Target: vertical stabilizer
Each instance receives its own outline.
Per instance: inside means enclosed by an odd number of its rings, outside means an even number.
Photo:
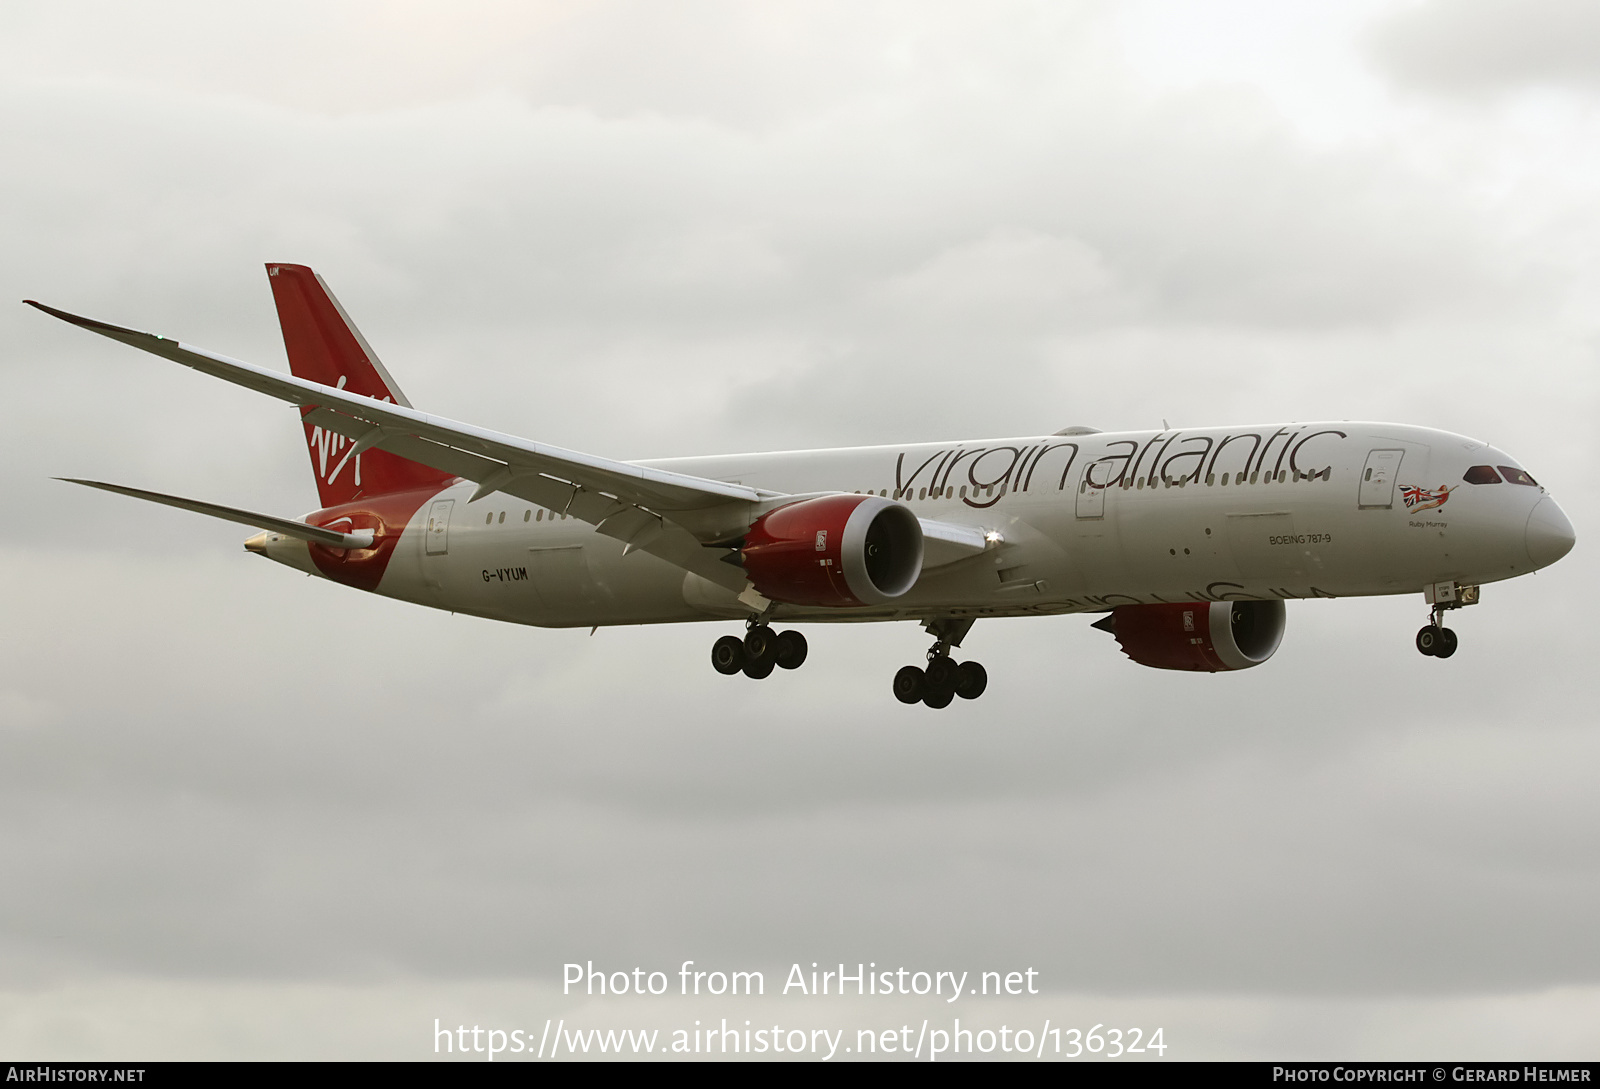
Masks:
[[[307,266],[269,262],[267,268],[292,373],[298,377],[371,398],[411,407],[409,402],[321,278]],[[322,506],[331,507],[363,497],[447,484],[453,476],[373,447],[355,454],[355,441],[308,423],[304,427]]]

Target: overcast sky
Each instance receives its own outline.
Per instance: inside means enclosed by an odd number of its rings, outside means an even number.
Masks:
[[[764,969],[771,989],[793,961],[1038,972],[1043,995],[966,1011],[977,1022],[1163,1025],[1173,1058],[1595,1058],[1600,1050],[1600,733],[1593,716],[1600,394],[1600,15],[1592,0],[1146,0],[1031,3],[280,3],[12,1],[0,41],[0,206],[6,515],[0,527],[0,1053],[30,1058],[431,1056],[433,1019],[526,1029],[551,1016],[618,1026],[771,1015],[795,1024],[878,1027],[951,1012],[929,1003],[584,1002],[558,994],[562,963]],[[299,426],[285,406],[54,322],[14,302],[24,297],[282,367],[264,261],[309,263],[325,277],[418,408],[617,458],[1044,433],[1076,422],[1107,429],[1339,418],[1397,420],[1469,434],[1511,450],[1567,509],[1581,540],[1556,568],[1486,589],[1448,663],[1416,655],[1419,597],[1290,604],[1287,639],[1270,664],[1233,676],[1186,676],[1136,667],[1082,617],[981,622],[965,645],[990,671],[989,694],[937,714],[893,702],[888,683],[928,642],[916,625],[812,626],[807,666],[759,684],[712,673],[707,649],[730,625],[550,632],[431,612],[305,578],[241,552],[239,528],[51,481],[83,475],[294,516],[316,505]]]

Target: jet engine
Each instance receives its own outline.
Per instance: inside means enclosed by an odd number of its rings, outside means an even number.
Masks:
[[[1127,656],[1142,665],[1164,669],[1213,672],[1246,669],[1263,663],[1277,650],[1285,630],[1286,612],[1282,600],[1260,601],[1207,602],[1120,606],[1092,626],[1112,633]]]
[[[910,589],[921,573],[924,541],[918,519],[907,506],[882,497],[851,494],[820,497],[783,506],[764,514],[748,529],[739,555],[754,589],[771,600],[798,605],[845,607],[880,604],[898,598]]]

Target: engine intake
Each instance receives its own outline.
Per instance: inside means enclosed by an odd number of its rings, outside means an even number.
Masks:
[[[1286,609],[1281,600],[1119,606],[1093,626],[1114,634],[1123,651],[1137,663],[1155,668],[1211,672],[1241,670],[1259,665],[1272,656],[1280,644],[1286,625]]]
[[[909,507],[882,497],[852,494],[820,497],[783,506],[764,514],[747,531],[740,555],[754,589],[771,600],[800,605],[847,607],[879,604],[898,598],[914,585],[922,570],[923,538],[919,522]]]

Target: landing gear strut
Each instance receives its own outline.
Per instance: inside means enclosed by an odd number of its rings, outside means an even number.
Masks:
[[[977,699],[987,688],[987,671],[976,660],[958,663],[950,657],[951,648],[958,647],[974,621],[970,619],[944,619],[924,621],[924,628],[936,638],[926,656],[928,664],[925,669],[913,665],[901,668],[895,675],[893,689],[896,698],[906,704],[922,703],[931,708],[945,708],[958,696],[964,699]]]
[[[1454,654],[1458,645],[1458,638],[1454,631],[1443,626],[1444,604],[1433,604],[1430,614],[1430,623],[1419,630],[1415,640],[1418,651],[1424,655],[1442,658],[1447,658]]]
[[[743,638],[731,635],[721,637],[714,643],[711,656],[714,669],[725,676],[742,672],[753,679],[762,679],[771,675],[775,668],[796,669],[805,661],[808,651],[807,641],[799,631],[789,630],[775,633],[764,619],[753,617],[747,622],[747,632]]]

